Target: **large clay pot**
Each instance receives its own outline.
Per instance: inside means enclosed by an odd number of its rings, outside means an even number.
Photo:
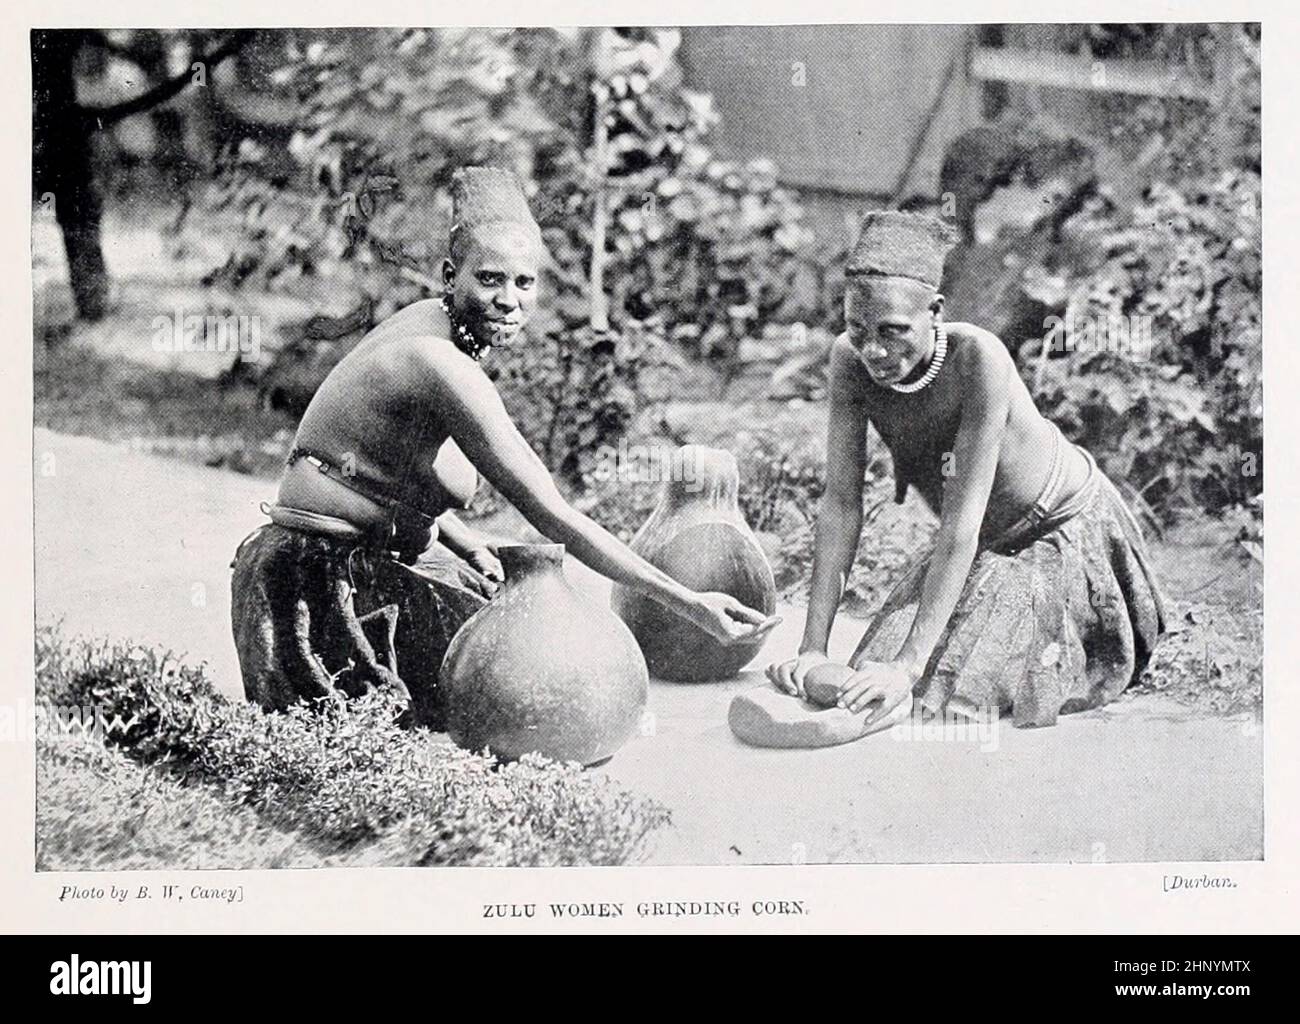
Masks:
[[[628,628],[605,609],[581,596],[563,576],[563,544],[505,546],[498,551],[506,579],[502,589],[456,633],[442,662],[438,683],[446,689],[449,735],[458,745],[479,752],[485,747],[505,761],[534,751],[556,760],[593,764],[607,759],[633,734],[646,703],[648,678],[645,662]]]
[[[632,549],[691,590],[726,592],[747,606],[771,615],[776,607],[775,583],[767,559],[740,511],[738,501],[739,476],[736,461],[729,451],[687,444],[673,454],[658,506],[632,540]],[[651,674],[665,680],[698,682],[734,677],[758,652],[764,640],[729,646],[723,645],[710,634],[638,592],[615,585],[611,605],[631,629],[643,651]]]

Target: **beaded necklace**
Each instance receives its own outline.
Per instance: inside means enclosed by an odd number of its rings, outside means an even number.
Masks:
[[[480,360],[491,348],[490,344],[481,343],[465,325],[458,320],[453,311],[448,297],[444,295],[439,300],[440,307],[446,315],[455,335],[453,340],[461,350],[475,360]]]
[[[922,377],[911,383],[893,383],[888,386],[896,392],[910,394],[918,392],[926,387],[936,378],[942,367],[946,356],[947,344],[946,326],[942,322],[934,326],[935,347],[929,366]]]

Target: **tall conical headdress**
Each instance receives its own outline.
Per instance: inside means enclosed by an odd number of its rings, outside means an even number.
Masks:
[[[849,258],[846,270],[847,276],[899,276],[915,279],[937,288],[941,280],[945,256],[956,242],[956,232],[947,223],[932,215],[891,210],[870,212],[865,216],[858,241]]]
[[[508,223],[520,225],[536,236],[540,246],[541,234],[516,176],[511,170],[493,167],[464,167],[454,173],[452,183],[453,215],[451,234],[453,240],[461,230],[472,230],[487,224]]]

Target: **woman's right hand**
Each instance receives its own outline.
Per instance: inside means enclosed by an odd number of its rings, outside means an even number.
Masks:
[[[766,636],[783,619],[779,616],[766,616],[760,611],[748,607],[730,595],[718,592],[691,593],[691,603],[687,614],[692,621],[725,645],[757,641]]]
[[[801,698],[805,696],[804,680],[808,672],[817,666],[830,662],[827,653],[823,651],[808,651],[799,653],[796,657],[784,661],[771,664],[767,670],[768,679],[781,691]]]

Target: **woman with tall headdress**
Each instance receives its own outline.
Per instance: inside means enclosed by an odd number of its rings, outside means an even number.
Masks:
[[[443,712],[436,679],[444,651],[460,625],[489,598],[500,571],[492,541],[469,528],[449,510],[469,503],[480,472],[539,530],[599,573],[649,595],[725,642],[754,639],[776,624],[724,594],[692,592],[655,568],[565,501],[547,471],[512,422],[480,362],[494,346],[515,343],[536,304],[544,243],[514,174],[495,168],[465,168],[453,182],[454,222],[442,271],[446,295],[414,303],[377,325],[326,377],[302,417],[268,523],[245,539],[233,560],[233,627],[247,696],[269,708],[282,709],[300,699],[383,686],[409,695],[414,721],[439,726]]]
[[[1140,674],[1164,625],[1161,599],[1138,525],[1093,458],[1039,413],[1003,342],[986,330],[967,323],[945,323],[939,284],[945,255],[953,241],[946,224],[928,215],[886,211],[869,214],[847,268],[846,329],[831,349],[827,487],[819,515],[808,617],[798,655],[768,668],[776,687],[801,696],[807,672],[827,660],[827,642],[863,526],[862,494],[867,462],[867,425],[873,425],[893,457],[898,502],[912,486],[940,519],[935,548],[916,559],[871,622],[848,665],[854,671],[840,686],[837,706],[863,715],[864,732],[914,696],[929,713],[1012,714],[1016,725],[1052,725],[1060,714],[1098,706],[1112,700]]]

